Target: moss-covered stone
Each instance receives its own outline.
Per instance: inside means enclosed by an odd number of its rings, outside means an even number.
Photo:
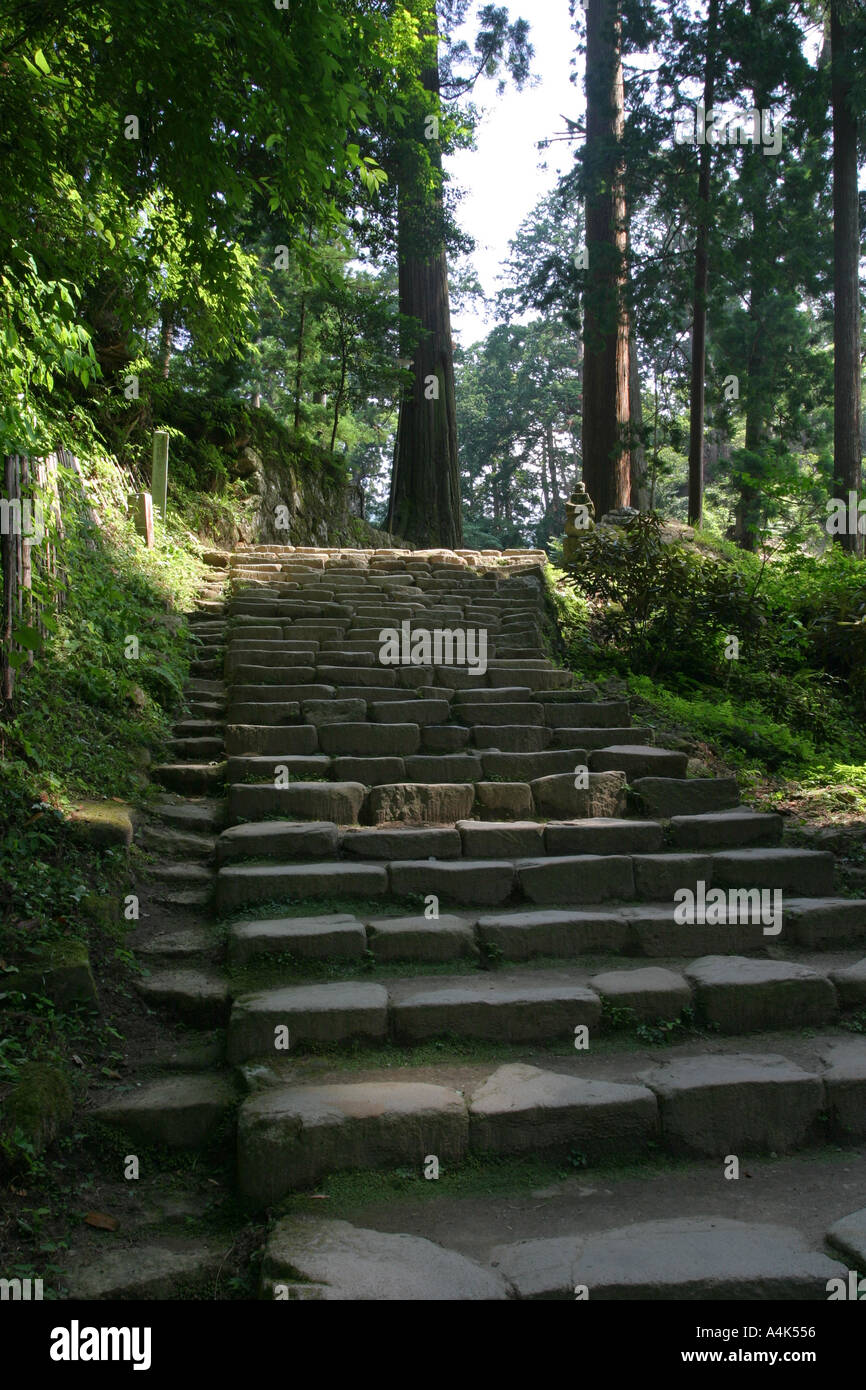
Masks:
[[[64,1073],[58,1066],[39,1062],[29,1062],[22,1066],[17,1084],[2,1105],[2,1128],[7,1137],[19,1131],[38,1153],[54,1140],[64,1127],[70,1123],[73,1113],[72,1089]]]
[[[36,960],[30,960],[12,980],[10,987],[23,993],[44,995],[61,1008],[74,1004],[86,1005],[94,1009],[98,1008],[97,992],[86,947],[79,940],[67,938],[50,943],[42,948]]]
[[[113,801],[84,801],[74,806],[69,818],[69,824],[76,838],[89,845],[100,848],[120,845],[126,848],[132,844],[133,826],[129,806]]]

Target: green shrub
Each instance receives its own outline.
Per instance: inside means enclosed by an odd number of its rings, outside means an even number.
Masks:
[[[734,565],[710,559],[684,544],[662,541],[662,520],[651,512],[636,516],[625,528],[596,527],[578,539],[576,553],[566,569],[568,582],[596,605],[590,620],[591,636],[604,650],[623,654],[631,670],[652,675],[666,671],[687,671],[693,679],[708,678],[723,669],[725,637],[734,633],[744,645],[765,622],[761,605],[741,571]]]

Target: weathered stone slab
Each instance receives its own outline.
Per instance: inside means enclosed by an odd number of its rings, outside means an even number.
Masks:
[[[385,828],[346,831],[342,844],[343,853],[353,858],[362,858],[370,860],[418,860],[422,858],[455,859],[460,858],[462,850],[461,839],[458,830],[444,827],[408,827],[403,829]]]
[[[235,1000],[228,1029],[228,1060],[234,1064],[256,1057],[278,1058],[299,1045],[342,1043],[355,1037],[378,1042],[386,1037],[388,995],[383,986],[367,982],[350,981],[289,987],[245,995]],[[288,1028],[288,1048],[275,1046],[280,1039],[279,1029]]]
[[[408,1042],[448,1034],[503,1041],[541,1041],[572,1036],[576,1025],[596,1026],[602,1008],[598,997],[584,986],[564,984],[536,984],[531,977],[522,980],[498,976],[488,976],[481,980],[441,978],[418,984],[412,982],[391,991],[392,1018],[395,1036]]]
[[[595,952],[619,953],[629,949],[631,938],[627,922],[617,912],[599,910],[539,909],[532,911],[514,912],[481,916],[478,921],[479,940],[501,951],[506,959],[518,961],[540,956],[573,957]]]
[[[588,818],[621,816],[626,808],[626,778],[624,772],[588,773],[588,787],[575,787],[575,769],[571,773],[540,777],[532,780],[531,789],[536,811],[539,815],[558,818]]]
[[[858,1008],[866,1004],[866,957],[851,966],[829,971],[829,977],[835,987],[841,1008]]]
[[[317,1301],[493,1301],[508,1297],[504,1279],[459,1254],[420,1237],[361,1229],[343,1221],[317,1221],[304,1217],[288,1217],[278,1222],[268,1237],[262,1269],[262,1291],[267,1298],[306,1298],[313,1287]]]
[[[685,969],[685,975],[694,988],[697,1011],[703,1020],[724,1034],[737,1034],[776,1028],[792,1028],[824,1023],[833,1018],[837,1011],[836,994],[829,980],[808,967],[795,963],[755,960],[740,956],[712,955],[695,961]]]
[[[826,1067],[824,1078],[831,1124],[836,1134],[847,1141],[866,1138],[866,1039],[861,1038],[831,1040],[821,1049],[819,1054]],[[866,1275],[866,1267],[862,1272]]]
[[[499,820],[505,818],[526,819],[532,815],[534,809],[531,789],[527,784],[515,782],[480,782],[474,787],[479,811],[483,819]]]
[[[659,1128],[657,1104],[653,1093],[645,1087],[582,1079],[521,1064],[504,1065],[473,1091],[470,1103],[470,1150],[497,1154],[577,1150],[590,1161],[642,1151],[657,1138]]]
[[[409,824],[442,824],[451,825],[470,816],[474,798],[474,787],[470,784],[435,784],[401,782],[372,788],[367,798],[366,816],[374,825],[401,822]]]
[[[685,753],[643,745],[621,745],[592,750],[589,754],[589,765],[593,771],[624,771],[630,781],[647,776],[681,778],[685,775],[689,759]]]
[[[739,1222],[715,1215],[642,1222],[595,1234],[526,1241],[494,1248],[490,1265],[507,1280],[521,1298],[574,1300],[576,1287],[585,1287],[590,1301],[613,1300],[728,1301],[825,1300],[827,1281],[843,1272],[841,1266],[821,1253],[811,1251],[798,1231],[776,1226]]]
[[[229,999],[227,982],[221,972],[206,966],[189,967],[153,970],[148,976],[137,981],[136,989],[150,1005],[167,1009],[186,1023],[202,1027],[217,1026],[224,1023],[228,1013]]]
[[[369,947],[378,961],[399,960],[434,962],[476,957],[478,953],[473,928],[473,920],[462,915],[441,914],[437,919],[427,919],[423,915],[392,918],[377,918],[368,920]]]
[[[475,747],[479,749],[515,753],[538,753],[547,748],[551,740],[552,731],[543,725],[535,726],[516,724],[512,725],[486,726],[478,725],[472,726],[472,734]]]
[[[544,853],[544,826],[535,821],[515,821],[497,822],[466,820],[458,822],[457,826],[462,842],[462,852],[469,857],[493,859],[507,859]]]
[[[659,1100],[664,1145],[675,1152],[688,1152],[714,1157],[760,1151],[790,1152],[815,1135],[824,1094],[821,1079],[779,1055],[723,1054],[673,1060],[640,1074],[638,1078],[655,1092]]]
[[[165,1300],[189,1297],[190,1286],[207,1284],[211,1289],[226,1261],[226,1246],[224,1241],[216,1239],[203,1240],[163,1235],[157,1244],[139,1244],[126,1248],[101,1250],[83,1264],[80,1256],[65,1269],[63,1276],[69,1299],[87,1301],[136,1300]]]
[[[224,914],[245,906],[285,899],[296,900],[308,897],[383,897],[388,891],[388,875],[384,866],[371,864],[319,863],[291,865],[230,865],[218,871],[216,889],[216,905],[219,913]]]
[[[354,782],[306,782],[300,781],[278,788],[272,785],[250,784],[237,784],[229,787],[228,800],[229,819],[233,822],[241,820],[255,821],[270,815],[280,815],[288,819],[302,819],[333,822],[339,825],[356,823],[367,790],[362,783]]]
[[[544,829],[544,841],[547,852],[552,855],[617,854],[650,853],[661,848],[663,840],[662,827],[656,822],[624,820],[612,817],[594,817],[575,822],[549,822]]]
[[[818,897],[832,893],[834,868],[834,856],[826,851],[770,848],[764,849],[748,848],[712,854],[714,885],[739,887],[765,887],[791,893]]]
[[[632,863],[630,857],[610,855],[604,856],[583,855],[518,861],[516,867],[520,889],[526,898],[535,903],[564,903],[571,904],[600,902],[610,899],[627,899],[634,894]]]
[[[289,1192],[311,1184],[325,1173],[357,1168],[387,1168],[406,1163],[422,1164],[426,1154],[436,1154],[441,1164],[460,1160],[468,1149],[468,1116],[464,1099],[457,1090],[432,1084],[394,1081],[347,1083],[266,1090],[245,1101],[239,1115],[238,1158],[240,1194],[258,1206],[273,1205]]]
[[[450,716],[450,702],[445,699],[405,699],[392,701],[371,703],[369,711],[370,717],[375,723],[408,723],[422,726],[446,724]]]
[[[250,858],[321,859],[338,852],[341,834],[334,822],[274,822],[265,821],[234,826],[222,832],[216,843],[217,863],[224,864]]]
[[[736,778],[694,778],[684,779],[653,776],[637,778],[633,784],[648,814],[653,817],[669,818],[683,815],[687,816],[735,808],[739,802],[739,790]]]
[[[366,934],[362,924],[349,914],[329,914],[321,917],[265,919],[236,923],[231,926],[228,941],[228,957],[231,962],[241,964],[258,957],[287,954],[300,959],[359,959],[366,948]]]
[[[394,861],[389,866],[389,880],[392,893],[403,896],[415,893],[425,895],[434,894],[449,900],[472,905],[495,905],[506,901],[511,894],[515,879],[513,864],[509,862],[461,859],[443,862],[430,860]]]
[[[356,722],[364,720],[368,708],[364,699],[356,698],[354,699],[316,699],[304,701],[300,707],[304,720],[309,724],[318,728],[341,724],[345,722]]]
[[[225,1074],[195,1073],[190,1075],[177,1075],[146,1084],[126,1094],[118,1094],[102,1103],[93,1113],[94,1118],[146,1144],[163,1144],[171,1148],[195,1148],[206,1144],[232,1112],[236,1099],[233,1086]]]
[[[585,701],[566,699],[544,704],[544,715],[546,723],[552,728],[569,727],[626,727],[629,723],[629,704],[624,701]]]
[[[630,905],[620,910],[629,925],[638,954],[650,957],[699,956],[707,954],[734,953],[766,950],[768,940],[778,941],[778,937],[766,938],[761,921],[734,923],[683,923],[675,920],[676,905],[672,902],[663,904]]]
[[[679,889],[687,889],[694,893],[698,882],[702,881],[708,887],[712,880],[712,860],[709,855],[673,853],[634,855],[632,860],[636,897],[648,900],[676,901],[675,895]]]
[[[671,831],[674,843],[683,848],[695,849],[732,847],[758,843],[773,843],[782,837],[783,818],[775,814],[758,813],[746,807],[738,807],[731,810],[692,815],[676,816],[671,819]]]
[[[682,975],[660,967],[643,967],[641,968],[603,972],[590,978],[589,985],[604,1001],[619,1009],[630,1009],[636,1020],[676,1019],[691,1003],[691,989]]]
[[[851,1268],[859,1272],[866,1270],[866,1206],[837,1221],[828,1229],[826,1238],[829,1244],[841,1252],[851,1264]]]
[[[377,724],[342,722],[323,726],[319,729],[319,742],[324,752],[333,755],[377,756],[402,756],[416,753],[420,743],[420,731],[417,723],[381,723]]]
[[[790,897],[786,895],[783,902],[783,936],[791,935],[798,944],[808,948],[818,949],[866,941],[866,900],[823,897]]]

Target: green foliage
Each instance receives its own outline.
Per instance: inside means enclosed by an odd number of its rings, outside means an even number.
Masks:
[[[684,544],[664,541],[661,520],[655,513],[637,515],[626,528],[596,527],[577,539],[575,556],[567,566],[568,581],[597,606],[590,621],[594,637],[602,647],[622,653],[632,670],[653,675],[661,671],[685,671],[694,679],[706,678],[721,669],[726,634],[737,634],[743,644],[760,629],[764,616],[742,573],[734,566],[707,559]]]

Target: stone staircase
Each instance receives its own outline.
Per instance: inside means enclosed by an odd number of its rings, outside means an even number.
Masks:
[[[393,1234],[289,1216],[272,1228],[261,1285],[265,1297],[403,1297],[431,1298],[570,1297],[584,1284],[592,1297],[826,1298],[825,1283],[861,1250],[831,1237],[832,1259],[797,1231],[730,1221],[722,1161],[752,1154],[842,1152],[866,1138],[866,1041],[849,1028],[866,1003],[866,901],[834,894],[834,856],[786,845],[783,818],[741,805],[736,779],[690,777],[685,753],[656,746],[651,727],[632,727],[627,701],[603,699],[549,659],[541,552],[353,551],[257,546],[231,556],[227,601],[217,579],[193,616],[198,645],[185,717],[176,725],[172,762],[154,770],[165,792],[137,837],[152,855],[151,889],[171,925],[139,932],[146,999],[193,1027],[225,1029],[225,1067],[174,1074],[105,1098],[99,1117],[139,1138],[195,1148],[236,1115],[238,1190],[250,1209],[258,1212],[339,1172],[530,1155],[581,1163],[711,1161],[705,1203],[666,1222],[618,1223],[590,1233],[575,1227],[510,1246],[495,1223],[468,1257],[416,1233]],[[436,632],[486,643],[485,661],[383,663],[384,629],[398,634],[404,654]],[[474,1045],[513,1048],[500,1066],[461,1060]],[[634,1038],[673,1031],[677,1046],[636,1056]],[[439,1040],[442,1065],[414,1064],[414,1051]],[[703,921],[683,920],[687,897],[708,907]],[[392,1285],[376,1283],[385,1256],[394,1270]]]

